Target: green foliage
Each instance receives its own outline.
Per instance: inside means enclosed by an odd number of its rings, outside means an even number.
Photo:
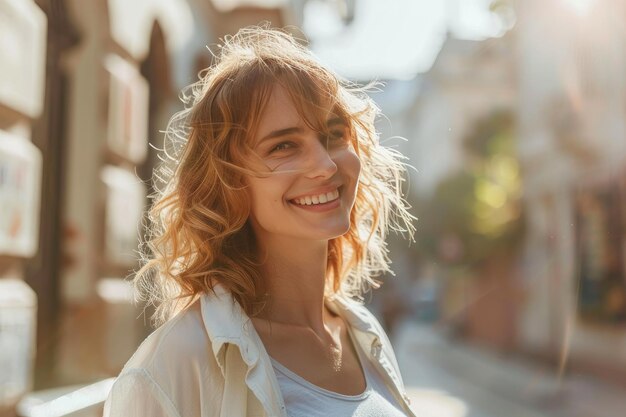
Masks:
[[[502,251],[511,250],[521,239],[523,232],[523,219],[521,211],[521,179],[519,165],[515,156],[515,139],[514,120],[510,112],[500,112],[478,122],[472,132],[465,138],[464,145],[470,161],[466,168],[448,177],[440,183],[431,199],[418,205],[420,211],[421,225],[420,241],[423,247],[431,256],[450,264],[470,264],[480,262]]]

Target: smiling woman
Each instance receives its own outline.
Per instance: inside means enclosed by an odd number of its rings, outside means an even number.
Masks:
[[[129,361],[114,386],[105,407],[106,416],[381,416],[412,416],[392,348],[376,319],[355,299],[376,283],[375,276],[389,269],[385,239],[389,227],[412,235],[413,226],[400,190],[404,168],[399,154],[380,145],[373,124],[378,109],[360,89],[341,82],[334,74],[319,64],[301,44],[283,31],[252,27],[225,39],[216,61],[186,93],[188,108],[173,117],[167,129],[163,163],[154,176],[162,185],[151,209],[152,233],[145,246],[145,263],[134,280],[148,302],[156,306],[155,322],[160,326]]]

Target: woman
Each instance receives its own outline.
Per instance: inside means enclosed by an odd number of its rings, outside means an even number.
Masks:
[[[154,230],[149,243],[151,254],[135,281],[157,308],[155,316],[161,326],[144,342],[119,375],[105,406],[105,416],[401,416],[412,415],[393,351],[379,323],[355,300],[370,286],[377,286],[374,276],[389,269],[384,239],[391,222],[395,229],[412,233],[413,226],[400,190],[403,167],[396,153],[379,145],[373,124],[377,109],[364,93],[343,84],[288,34],[274,30],[253,27],[225,40],[216,62],[190,90],[188,109],[174,116],[167,130],[164,164],[154,175],[165,183],[150,212]]]

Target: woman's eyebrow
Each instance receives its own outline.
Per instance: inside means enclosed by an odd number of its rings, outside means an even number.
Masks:
[[[293,134],[299,134],[304,132],[304,129],[300,127],[294,126],[295,127],[290,127],[276,130],[272,131],[260,139],[257,143],[258,145],[268,140],[285,136]],[[335,117],[327,121],[327,127],[330,127],[338,125],[346,125],[345,120],[339,117]]]
[[[266,135],[262,138],[259,140],[257,144],[260,144],[267,140],[277,138],[279,137],[297,133],[302,133],[303,129],[299,127],[290,127],[288,128],[287,128],[275,130]]]

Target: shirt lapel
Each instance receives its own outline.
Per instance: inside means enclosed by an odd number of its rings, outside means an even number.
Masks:
[[[370,359],[376,367],[380,370],[398,401],[413,415],[412,411],[409,406],[409,402],[401,377],[398,366],[393,353],[391,345],[382,329],[370,312],[366,310],[363,306],[341,295],[336,295],[328,298],[326,304],[330,310],[343,317],[354,331],[355,338],[364,352],[370,352]]]
[[[212,351],[224,377],[234,384],[234,380],[226,378],[228,361],[233,363],[232,350],[229,345],[237,346],[238,354],[247,368],[245,380],[240,382],[248,386],[269,415],[276,416],[285,416],[284,402],[268,355],[251,321],[239,304],[235,301],[230,292],[221,286],[215,286],[215,294],[204,294],[201,299],[201,309],[204,326],[212,345]],[[227,362],[227,353],[230,349],[231,355]]]

